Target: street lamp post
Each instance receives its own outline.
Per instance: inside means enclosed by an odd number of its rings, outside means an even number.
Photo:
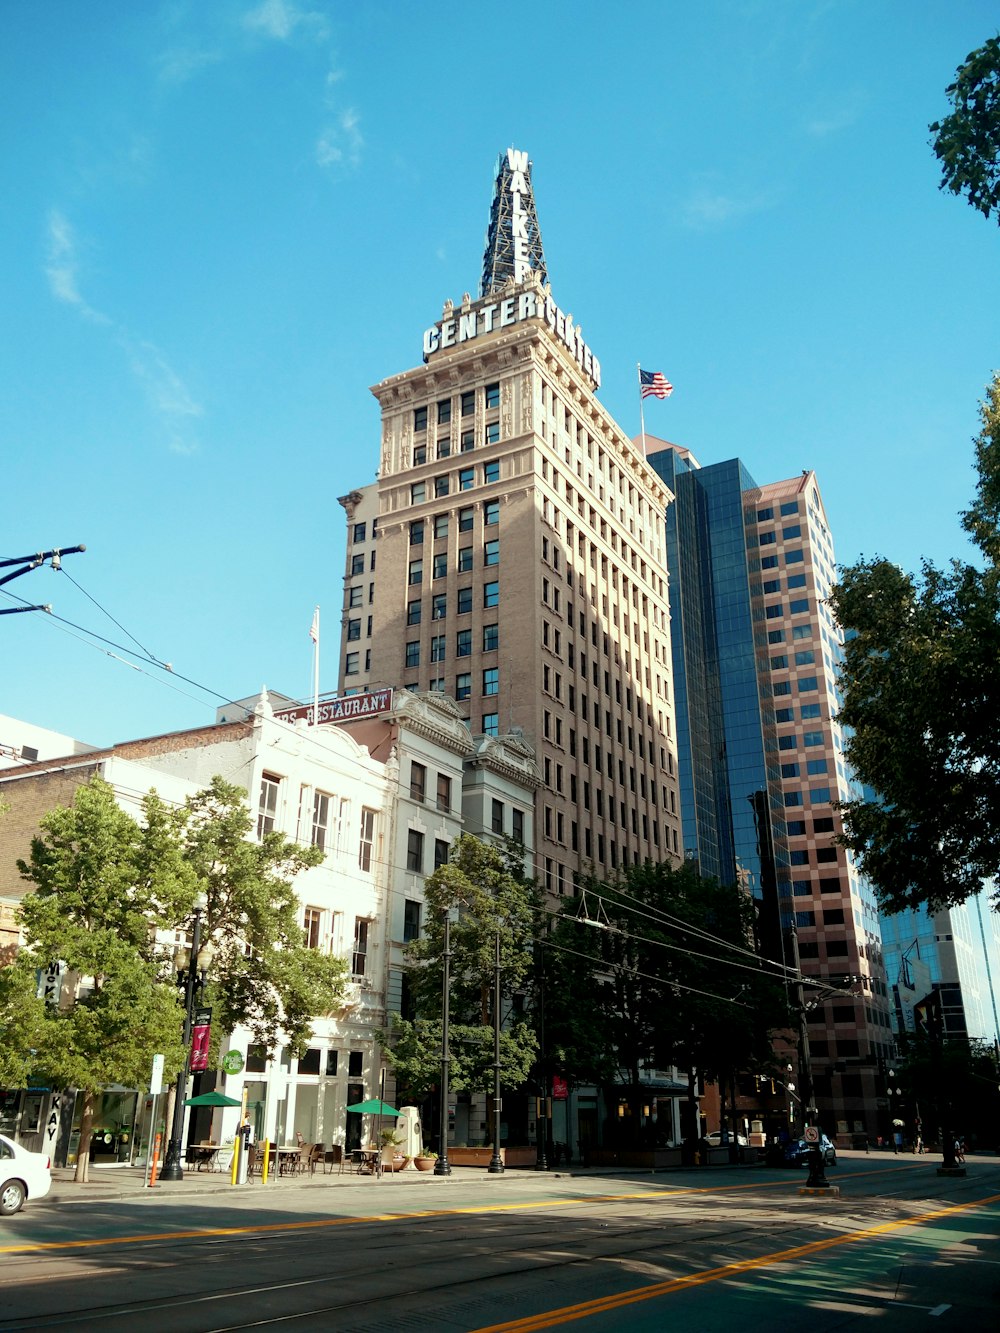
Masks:
[[[450,907],[445,909],[443,925],[443,936],[442,1031],[439,1122],[440,1150],[434,1165],[434,1175],[445,1176],[452,1174],[447,1152],[448,1146],[448,1108],[450,1055],[449,1050],[450,960]]]
[[[501,1001],[500,932],[498,927],[495,940],[494,999],[494,1075],[493,1150],[488,1169],[489,1174],[499,1174],[504,1172],[504,1165],[500,1151],[501,1080],[500,1041],[501,1015]]]
[[[171,1132],[163,1169],[160,1181],[179,1181],[184,1178],[181,1163],[184,1110],[190,1061],[190,1050],[201,932],[202,913],[207,905],[207,898],[200,894],[194,905],[191,953],[185,979],[185,1000],[183,1034],[185,1054],[183,1066],[177,1077]]]

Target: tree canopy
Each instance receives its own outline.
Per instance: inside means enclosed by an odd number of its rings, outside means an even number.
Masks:
[[[954,108],[950,115],[930,125],[935,153],[942,165],[942,188],[967,197],[970,204],[987,216],[995,212],[1000,223],[1000,38],[994,37],[969,54],[956,73],[956,80],[945,90]]]
[[[1000,376],[994,377],[981,408],[982,429],[976,440],[977,492],[961,523],[983,558],[976,564],[955,560],[944,570],[925,560],[919,577],[907,573],[885,558],[866,559],[844,570],[830,597],[834,614],[848,633],[841,681],[843,700],[840,719],[847,729],[845,754],[867,792],[843,804],[844,844],[851,848],[888,912],[925,903],[934,907],[960,904],[1000,873],[1000,560]]]

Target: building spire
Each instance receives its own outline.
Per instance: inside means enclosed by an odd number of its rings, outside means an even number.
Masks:
[[[537,273],[542,284],[548,281],[531,180],[531,165],[527,153],[513,148],[509,148],[497,158],[494,193],[485,247],[480,296],[484,297],[496,291],[511,279],[520,284],[530,271]]]

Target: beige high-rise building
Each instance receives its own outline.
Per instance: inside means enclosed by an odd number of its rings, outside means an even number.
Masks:
[[[510,150],[499,164],[481,297],[446,302],[441,319],[423,334],[423,363],[372,387],[383,411],[378,481],[342,497],[349,529],[339,685],[341,694],[386,685],[445,692],[457,701],[474,735],[521,734],[535,751],[543,782],[535,800],[536,877],[551,895],[567,894],[577,872],[604,876],[635,862],[679,859],[681,852],[664,524],[670,492],[596,398],[601,368],[573,319],[555,305],[545,275],[526,155]]]

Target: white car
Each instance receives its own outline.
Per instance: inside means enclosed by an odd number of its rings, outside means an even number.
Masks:
[[[43,1197],[49,1192],[51,1185],[51,1159],[47,1154],[29,1151],[4,1135],[0,1135],[0,1216],[9,1216],[19,1211],[27,1198],[35,1199]]]
[[[734,1141],[734,1137],[738,1147],[749,1147],[747,1138],[741,1134],[734,1136],[732,1131],[725,1131],[726,1137],[723,1138],[724,1131],[719,1130],[708,1133],[704,1137],[711,1147],[730,1146]]]

